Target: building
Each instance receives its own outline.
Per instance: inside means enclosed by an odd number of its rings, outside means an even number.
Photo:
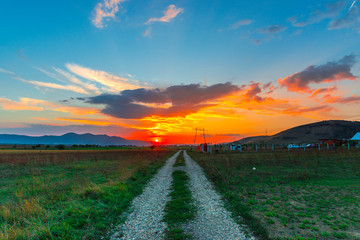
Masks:
[[[350,140],[350,141],[354,141],[357,145],[360,145],[360,132],[357,132]]]
[[[318,142],[321,147],[334,147],[343,145],[345,142],[344,140],[334,139],[319,139]]]

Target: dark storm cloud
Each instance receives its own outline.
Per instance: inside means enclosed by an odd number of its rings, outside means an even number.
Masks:
[[[279,84],[284,87],[286,87],[288,91],[299,92],[310,92],[312,91],[309,86],[310,83],[317,83],[339,81],[346,79],[353,80],[358,78],[351,73],[351,68],[356,62],[356,55],[349,55],[344,57],[338,61],[329,62],[323,65],[315,66],[311,65],[302,71],[278,80]]]
[[[146,89],[126,90],[117,95],[109,94],[105,94],[88,98],[86,102],[93,104],[104,104],[106,108],[102,109],[102,113],[118,118],[133,119],[137,119],[153,115],[167,116],[176,115],[184,115],[195,112],[203,108],[211,105],[210,101],[229,95],[240,90],[241,88],[230,83],[225,83],[223,84],[217,84],[207,87],[203,87],[198,84],[182,85],[173,86],[163,89]],[[153,104],[169,104],[169,107],[157,107]]]

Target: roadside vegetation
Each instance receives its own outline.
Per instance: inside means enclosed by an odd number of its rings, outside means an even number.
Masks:
[[[360,239],[360,150],[346,151],[299,151],[294,151],[251,153],[237,153],[205,154],[197,152],[188,152],[204,169],[207,175],[212,181],[225,200],[227,208],[233,213],[233,217],[240,223],[246,223],[259,239]]]
[[[163,163],[174,151],[162,150],[99,150],[69,151],[65,150],[57,151],[30,151],[24,151],[0,152],[0,239],[99,239],[107,234],[111,228],[121,223],[125,219],[120,219],[121,214],[127,209],[133,198],[141,193],[144,186]]]
[[[181,229],[181,225],[185,223],[194,218],[195,214],[195,205],[194,205],[191,193],[188,187],[189,179],[188,175],[183,171],[177,170],[172,173],[173,181],[171,188],[171,192],[170,194],[171,200],[166,204],[165,211],[165,215],[163,221],[168,224],[168,228],[166,232],[166,239],[171,240],[192,239],[192,236],[185,234],[183,230]],[[178,155],[178,156],[174,167],[179,166],[185,166],[185,163],[183,155],[183,151]]]

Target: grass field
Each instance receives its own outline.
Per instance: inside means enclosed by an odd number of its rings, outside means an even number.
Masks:
[[[22,151],[13,150],[0,152],[0,239],[97,239],[108,234],[110,229],[123,221],[120,216],[127,208],[134,197],[142,192],[142,188],[173,151],[165,150],[70,150],[57,151],[53,150],[44,151],[34,150]]]
[[[261,239],[360,239],[360,151],[303,151],[255,153],[228,153],[210,155],[194,152],[188,152],[203,168],[218,190],[223,196],[226,202],[226,207],[232,212],[235,219],[250,226],[251,230]]]

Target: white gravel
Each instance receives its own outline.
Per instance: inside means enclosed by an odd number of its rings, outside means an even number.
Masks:
[[[225,239],[229,240],[256,239],[252,236],[246,236],[243,230],[231,217],[231,213],[224,208],[224,205],[219,194],[215,190],[211,183],[207,180],[201,167],[190,158],[184,150],[184,156],[186,164],[186,171],[190,178],[189,187],[197,207],[197,213],[194,220],[185,225],[184,226],[184,231],[189,234],[190,234],[196,239],[202,240],[203,239],[221,240]]]
[[[120,239],[124,239],[128,240],[133,239],[141,239],[154,240],[163,239],[165,235],[164,231],[167,227],[167,224],[161,221],[164,215],[164,209],[166,204],[169,200],[170,187],[172,182],[172,178],[173,166],[180,151],[167,160],[165,164],[146,186],[142,194],[133,199],[127,219],[123,225],[118,227],[119,231],[112,236],[110,240]]]

